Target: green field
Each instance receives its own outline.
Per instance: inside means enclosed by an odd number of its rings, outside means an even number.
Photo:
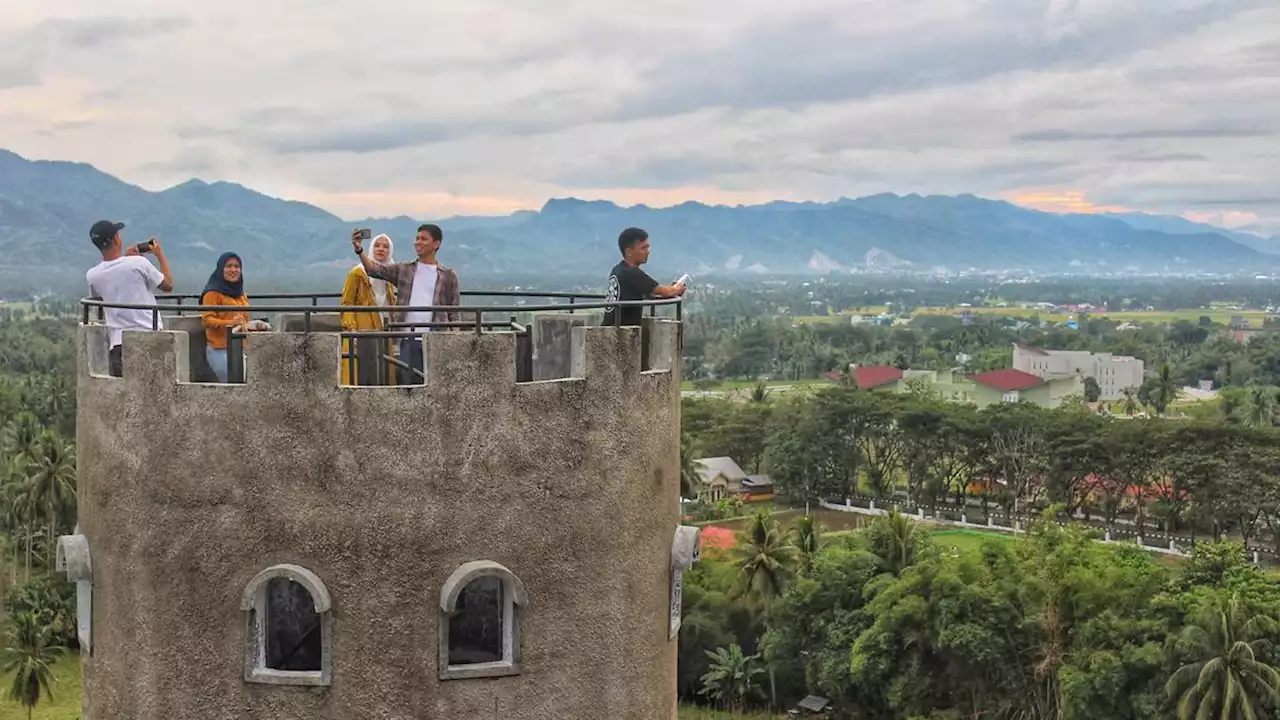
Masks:
[[[1119,322],[1150,323],[1167,323],[1179,320],[1197,321],[1201,316],[1209,316],[1214,323],[1226,324],[1235,316],[1240,316],[1254,326],[1262,326],[1264,319],[1276,317],[1263,311],[1252,310],[1238,311],[1215,308],[1205,309],[1190,309],[1170,311],[1120,311],[1089,314],[1092,319],[1109,319]],[[970,308],[948,307],[921,307],[914,310],[912,315],[951,315],[958,316],[967,311],[974,315],[990,315],[1010,317],[1035,317],[1052,322],[1063,322],[1075,315],[1068,313],[1052,313],[1032,308],[1004,307],[978,307]],[[802,323],[823,323],[846,322],[852,314],[875,314],[871,312],[860,313],[854,310],[834,315],[797,317],[796,321]]]
[[[78,654],[73,652],[54,665],[53,669],[56,680],[52,688],[54,696],[53,702],[49,702],[47,698],[42,697],[32,716],[32,720],[79,720],[81,716],[81,674]],[[0,720],[26,720],[27,716],[26,710],[21,704],[5,699],[0,699]],[[11,677],[6,676],[3,680],[3,689],[7,691],[11,683]]]
[[[980,549],[984,543],[990,540],[1001,542],[1014,542],[1014,537],[1005,533],[988,532],[964,529],[946,529],[933,532],[931,536],[939,547],[950,547],[963,552],[976,551]]]

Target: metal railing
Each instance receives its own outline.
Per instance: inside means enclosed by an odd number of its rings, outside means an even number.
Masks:
[[[357,354],[354,344],[362,339],[401,339],[422,337],[422,330],[469,330],[481,335],[488,329],[515,333],[522,350],[519,354],[518,378],[527,380],[530,373],[530,328],[518,322],[518,313],[568,312],[615,308],[614,325],[622,325],[622,308],[647,308],[651,317],[657,316],[659,308],[672,307],[676,321],[683,320],[682,299],[674,298],[608,302],[604,295],[591,293],[494,290],[472,290],[459,293],[464,297],[526,298],[563,300],[567,303],[462,305],[452,306],[361,306],[321,305],[320,300],[340,299],[340,293],[264,293],[253,296],[260,300],[305,300],[306,304],[252,304],[239,306],[186,304],[188,300],[199,301],[200,294],[169,294],[158,296],[155,304],[112,303],[96,298],[81,298],[82,322],[87,325],[95,308],[100,322],[106,309],[142,310],[151,312],[151,330],[159,330],[162,312],[182,316],[189,313],[301,314],[303,333],[316,332],[312,316],[353,313],[424,313],[433,318],[437,312],[460,316],[469,315],[470,319],[390,322],[382,324],[387,330],[371,331],[319,330],[323,332],[336,332],[349,348],[341,354],[354,385]],[[237,332],[228,327],[228,382],[244,382],[242,342],[256,332]],[[382,354],[382,359],[422,380],[425,373],[388,354]],[[507,315],[503,320],[487,320],[484,316],[499,313]],[[682,344],[682,332],[678,331],[677,347]]]

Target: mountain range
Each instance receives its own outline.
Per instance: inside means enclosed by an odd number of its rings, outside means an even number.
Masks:
[[[1138,214],[1107,215],[1053,214],[970,195],[933,196],[883,194],[824,203],[779,201],[755,206],[710,206],[692,201],[668,208],[622,207],[606,201],[551,199],[539,210],[498,217],[459,217],[437,220],[446,232],[442,261],[470,274],[603,275],[617,259],[616,235],[627,226],[645,227],[652,235],[654,273],[729,274],[816,274],[858,271],[1023,270],[1046,272],[1260,272],[1280,269],[1280,237],[1263,238],[1172,217]],[[11,268],[84,268],[97,257],[86,236],[89,225],[104,217],[125,222],[130,242],[158,235],[174,265],[210,269],[221,250],[237,250],[259,273],[337,272],[353,263],[348,240],[351,227],[369,227],[399,240],[398,259],[409,259],[416,226],[427,219],[406,217],[345,220],[312,205],[269,197],[234,183],[193,180],[159,192],[146,191],[83,163],[32,161],[0,149],[0,264]]]

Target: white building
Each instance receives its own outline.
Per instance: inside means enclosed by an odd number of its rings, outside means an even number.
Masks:
[[[1141,360],[1128,356],[1115,356],[1109,353],[1093,353],[1086,351],[1066,351],[1035,348],[1014,343],[1012,368],[1046,378],[1063,374],[1074,374],[1094,378],[1101,390],[1100,399],[1112,400],[1122,398],[1126,388],[1138,388],[1143,380],[1144,367]]]

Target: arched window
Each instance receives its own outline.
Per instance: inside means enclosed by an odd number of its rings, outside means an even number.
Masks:
[[[503,565],[488,561],[472,561],[457,568],[442,587],[440,604],[441,612],[439,638],[439,678],[444,680],[504,676],[519,674],[521,610],[527,605],[527,596],[520,580]]]
[[[258,683],[298,685],[329,685],[331,680],[331,600],[323,582],[312,572],[298,565],[280,564],[263,570],[250,581],[242,595],[241,609],[247,612],[247,637],[244,666],[245,681]]]

